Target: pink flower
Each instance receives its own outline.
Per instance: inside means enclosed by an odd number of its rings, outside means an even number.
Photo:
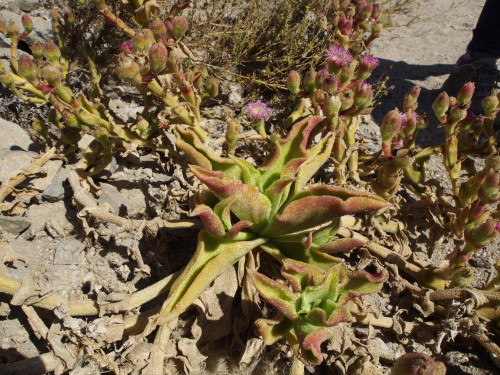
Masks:
[[[353,60],[353,56],[346,50],[341,46],[331,46],[326,52],[328,62],[338,67],[344,67],[350,64]]]
[[[367,56],[362,57],[360,61],[360,65],[362,65],[366,67],[366,70],[373,71],[379,64],[379,60],[376,58],[372,56],[367,55]]]
[[[121,52],[125,54],[130,54],[134,53],[134,48],[130,42],[123,42],[120,47]]]
[[[266,120],[270,117],[272,113],[272,109],[268,107],[266,103],[262,102],[260,99],[255,102],[247,104],[245,108],[247,112],[249,119],[252,121]]]

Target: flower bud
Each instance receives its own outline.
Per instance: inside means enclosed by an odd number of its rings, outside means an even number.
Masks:
[[[446,375],[446,367],[442,362],[436,361],[432,358],[422,353],[410,353],[402,356],[395,361],[391,370],[391,375]]]
[[[342,104],[340,97],[338,95],[334,95],[327,98],[324,104],[323,109],[324,112],[326,116],[330,118],[334,117],[338,115]]]
[[[479,193],[480,200],[486,203],[494,203],[500,199],[500,173],[493,170],[490,170],[480,188]]]
[[[59,60],[61,56],[61,53],[59,48],[54,43],[49,40],[48,40],[44,43],[43,48],[43,56],[48,59],[51,63],[55,64],[59,64]]]
[[[158,42],[162,41],[166,38],[167,30],[166,26],[165,26],[164,22],[157,18],[156,18],[150,23],[149,28],[152,32],[156,41]]]
[[[349,89],[345,89],[341,94],[341,102],[342,102],[340,110],[341,112],[351,108],[354,103],[354,92]]]
[[[467,115],[467,110],[465,107],[456,105],[458,106],[451,107],[450,112],[449,120],[452,124],[456,124],[459,122],[465,119]]]
[[[123,42],[120,46],[120,51],[125,54],[127,55],[129,54],[133,54],[134,52],[134,48],[132,44],[133,43],[127,42]]]
[[[14,83],[11,73],[2,65],[4,64],[0,64],[0,83],[1,83],[8,87],[11,87]]]
[[[356,74],[356,78],[361,81],[363,81],[367,79],[371,74],[375,68],[379,65],[379,60],[376,58],[367,55],[367,56],[362,57],[359,62],[358,68]]]
[[[353,28],[353,19],[349,17],[347,17],[341,16],[339,20],[338,27],[339,31],[344,35],[349,35],[351,32]]]
[[[81,137],[80,132],[70,128],[64,128],[61,133],[61,138],[62,142],[68,145],[75,145],[80,141]]]
[[[305,76],[304,81],[304,85],[307,92],[308,93],[310,94],[314,92],[315,90],[315,86],[316,74],[317,73],[312,70],[310,70]]]
[[[61,72],[59,68],[50,63],[46,63],[42,68],[41,71],[41,75],[43,79],[45,79],[50,86],[54,87],[62,80],[62,76]]]
[[[218,89],[218,85],[214,78],[208,78],[205,83],[205,91],[209,97],[209,98],[213,98],[217,97],[219,93]]]
[[[106,9],[107,9],[107,5],[105,1],[106,0],[93,0],[97,8],[102,11]]]
[[[326,95],[325,94],[322,90],[319,89],[315,91],[314,96],[313,98],[316,105],[321,106],[323,105],[326,99]]]
[[[148,51],[150,47],[155,41],[153,34],[150,30],[146,29],[143,29],[142,31],[135,34],[131,41],[131,43],[135,50],[142,52],[146,52]]]
[[[30,47],[31,47],[32,54],[35,60],[37,61],[41,59],[43,55],[43,47],[40,41],[36,40]]]
[[[445,92],[441,92],[437,97],[434,102],[433,101],[432,107],[437,117],[442,123],[446,121],[446,112],[448,111],[450,104],[450,99],[449,95]]]
[[[32,121],[32,125],[33,129],[36,132],[42,137],[46,139],[48,138],[48,130],[46,125],[42,120],[34,118]]]
[[[170,36],[176,39],[180,39],[187,31],[189,27],[189,24],[185,16],[177,16],[171,21],[167,23],[167,30]]]
[[[65,26],[72,26],[74,24],[75,18],[74,13],[72,12],[67,12],[64,14]]]
[[[28,14],[24,13],[21,19],[24,30],[25,33],[28,34],[32,31],[33,27],[33,23],[31,18]]]
[[[7,33],[7,28],[5,22],[5,21],[0,19],[0,33],[5,34]]]
[[[373,10],[371,16],[374,20],[378,20],[379,19],[380,11],[380,6],[377,4],[373,4]]]
[[[19,71],[19,75],[26,79],[27,81],[36,86],[38,83],[38,76],[37,67],[35,63],[29,55],[23,54],[18,58]]]
[[[373,93],[372,86],[366,82],[360,82],[355,88],[354,100],[354,104],[360,111],[370,106],[373,100]]]
[[[291,93],[296,94],[299,92],[300,88],[300,76],[298,72],[294,70],[289,73],[289,75],[287,79],[287,86]]]
[[[462,106],[465,105],[471,101],[475,90],[475,85],[473,82],[469,82],[465,84],[464,84],[460,90],[457,96],[457,103]]]
[[[493,93],[492,94],[482,99],[481,104],[484,110],[487,117],[493,117],[495,114],[499,105],[499,100],[497,96]]]
[[[19,29],[15,23],[11,21],[8,25],[6,30],[7,34],[8,37],[17,41],[19,33]]]
[[[381,125],[380,129],[382,140],[382,147],[385,155],[387,159],[392,159],[391,142],[394,137],[400,132],[402,126],[403,118],[398,109],[394,109],[385,115]]]
[[[67,87],[61,84],[56,85],[56,86],[54,91],[57,96],[63,101],[69,104],[71,104],[73,100],[73,94],[71,90]]]
[[[155,43],[150,47],[149,52],[149,57],[150,71],[155,74],[159,74],[165,69],[168,57],[168,53],[167,49],[163,43]]]
[[[406,94],[403,103],[403,108],[405,111],[409,110],[413,112],[414,111],[415,111],[418,105],[418,99],[421,89],[419,86],[413,86]]]
[[[477,248],[481,247],[498,234],[500,230],[500,223],[492,218],[490,218],[485,221],[479,225],[474,222],[466,226],[465,233],[464,235],[466,240]]]
[[[138,85],[142,83],[142,78],[139,65],[135,61],[130,60],[122,64],[118,69],[118,74],[121,79],[134,85]]]
[[[373,12],[373,7],[375,6],[369,3],[365,5],[364,5],[360,11],[359,14],[360,18],[365,19],[363,20],[370,18]]]

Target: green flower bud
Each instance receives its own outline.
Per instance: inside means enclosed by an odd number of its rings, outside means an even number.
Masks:
[[[403,107],[404,111],[410,110],[412,112],[416,110],[418,105],[417,101],[420,94],[421,88],[418,86],[413,86],[406,94],[403,103]]]
[[[134,85],[138,85],[142,83],[142,76],[140,72],[140,67],[135,61],[129,60],[121,65],[118,69],[118,73],[119,77],[125,81]]]
[[[48,59],[51,63],[55,64],[59,64],[59,60],[61,56],[61,54],[60,50],[54,43],[49,40],[48,40],[44,43],[43,48],[43,56]]]
[[[8,37],[14,40],[17,40],[18,38],[19,33],[19,29],[15,23],[11,21],[8,25],[6,30],[7,34]]]
[[[233,155],[237,145],[238,136],[240,131],[241,125],[240,121],[232,119],[232,120],[228,121],[226,135],[226,141],[228,145],[228,153],[229,155]]]
[[[62,84],[57,84],[54,92],[61,100],[69,104],[71,104],[73,100],[73,94],[71,90],[67,87]]]
[[[74,129],[72,128],[64,128],[62,131],[61,136],[61,140],[66,144],[71,145],[75,145],[80,141],[81,137],[80,133]]]
[[[373,93],[372,86],[366,82],[361,82],[355,87],[354,104],[360,111],[367,108],[372,104],[373,98]]]
[[[177,118],[183,123],[187,125],[193,126],[194,125],[194,121],[192,117],[189,112],[182,106],[178,106],[174,108],[173,107],[172,111]]]
[[[0,33],[5,34],[7,33],[7,28],[4,20],[0,20]]]
[[[465,107],[457,105],[450,109],[450,114],[449,119],[452,124],[455,124],[465,119],[467,115],[467,110]]]
[[[432,106],[433,109],[437,117],[442,123],[446,121],[446,112],[448,111],[450,104],[450,99],[449,95],[445,92],[441,92],[437,97],[434,102]]]
[[[150,71],[155,74],[159,74],[165,69],[167,62],[168,57],[168,53],[167,49],[163,43],[155,43],[150,47],[149,52],[149,57]]]
[[[156,41],[159,42],[163,41],[166,37],[167,31],[165,24],[160,19],[156,18],[150,23],[149,28],[152,32]]]
[[[18,64],[19,74],[29,82],[35,86],[38,85],[38,76],[37,67],[35,63],[29,55],[23,54],[18,58]]]
[[[352,90],[348,89],[345,89],[341,94],[341,100],[342,104],[340,110],[341,112],[351,108],[354,103],[354,94]]]
[[[338,115],[342,104],[340,97],[338,95],[334,95],[327,98],[324,105],[323,109],[325,114],[329,119]]]
[[[33,54],[34,59],[38,61],[39,60],[42,58],[43,54],[43,47],[40,41],[36,40],[31,46],[32,56]]]
[[[490,170],[480,188],[479,193],[480,200],[486,203],[493,203],[500,199],[500,173],[493,171],[495,170]]]
[[[140,32],[136,33],[134,37],[131,40],[132,46],[133,46],[135,50],[142,52],[148,52],[150,47],[155,41],[153,33],[148,29],[145,29]]]
[[[48,63],[43,66],[41,70],[41,74],[42,78],[46,80],[50,86],[55,87],[62,79],[62,75],[60,69],[52,64]]]
[[[457,96],[457,104],[463,106],[469,103],[472,99],[475,89],[475,85],[473,82],[469,82],[465,84],[464,84],[460,90]]]
[[[187,31],[189,27],[189,24],[185,16],[176,16],[172,21],[168,22],[167,26],[167,30],[170,36],[176,39],[180,39]]]
[[[294,94],[297,94],[300,90],[300,76],[298,72],[294,70],[289,73],[289,75],[287,79],[287,86],[290,91]]]
[[[465,240],[473,245],[477,248],[479,248],[486,244],[491,239],[497,235],[500,231],[500,223],[492,218],[490,218],[478,225],[476,222],[474,222],[466,226],[465,232],[464,234]]]
[[[32,122],[32,126],[35,131],[36,132],[42,137],[46,139],[48,138],[48,131],[47,127],[45,123],[39,119],[34,118]]]
[[[481,104],[484,110],[487,117],[493,117],[495,114],[498,108],[499,104],[499,100],[495,93],[492,93],[492,94],[482,99]]]
[[[218,89],[218,85],[214,78],[208,78],[205,83],[205,91],[209,97],[209,98],[213,98],[217,97],[219,93]]]
[[[33,27],[33,23],[31,18],[28,14],[24,13],[21,19],[25,33],[28,34],[32,31]]]

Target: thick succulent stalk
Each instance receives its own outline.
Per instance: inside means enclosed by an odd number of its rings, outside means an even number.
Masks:
[[[345,134],[345,142],[348,149],[355,147],[356,141],[355,134],[358,128],[361,121],[361,116],[353,116],[350,120],[347,128],[347,132]],[[352,149],[348,161],[348,166],[350,174],[354,180],[359,180],[358,165],[358,149]]]

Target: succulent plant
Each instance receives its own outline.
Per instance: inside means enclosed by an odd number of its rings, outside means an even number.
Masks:
[[[277,309],[277,315],[271,319],[258,319],[256,324],[265,344],[270,345],[283,338],[289,343],[297,357],[307,365],[319,365],[323,359],[321,344],[334,335],[333,327],[342,322],[348,322],[352,320],[348,307],[348,302],[365,294],[379,291],[387,276],[384,271],[374,275],[361,271],[348,273],[344,264],[339,261],[333,262],[327,270],[302,262],[283,258],[281,272],[285,282],[277,281],[259,273],[253,273],[253,282],[261,296]]]
[[[205,190],[199,194],[193,214],[201,218],[205,228],[200,234],[198,248],[195,255],[179,279],[179,284],[174,286],[161,314],[175,317],[187,308],[203,289],[211,283],[215,277],[249,251],[260,246],[278,259],[289,258],[308,263],[318,267],[329,267],[336,259],[327,253],[359,247],[359,241],[352,239],[335,239],[335,227],[329,224],[344,215],[381,208],[387,204],[384,200],[369,193],[324,185],[305,186],[309,180],[329,157],[333,144],[333,135],[328,135],[315,145],[307,145],[312,131],[323,121],[323,117],[311,117],[295,124],[285,139],[273,139],[275,151],[265,164],[258,169],[245,160],[232,156],[225,158],[217,156],[190,130],[177,129],[177,147],[183,151],[192,163],[191,171],[205,186]]]

